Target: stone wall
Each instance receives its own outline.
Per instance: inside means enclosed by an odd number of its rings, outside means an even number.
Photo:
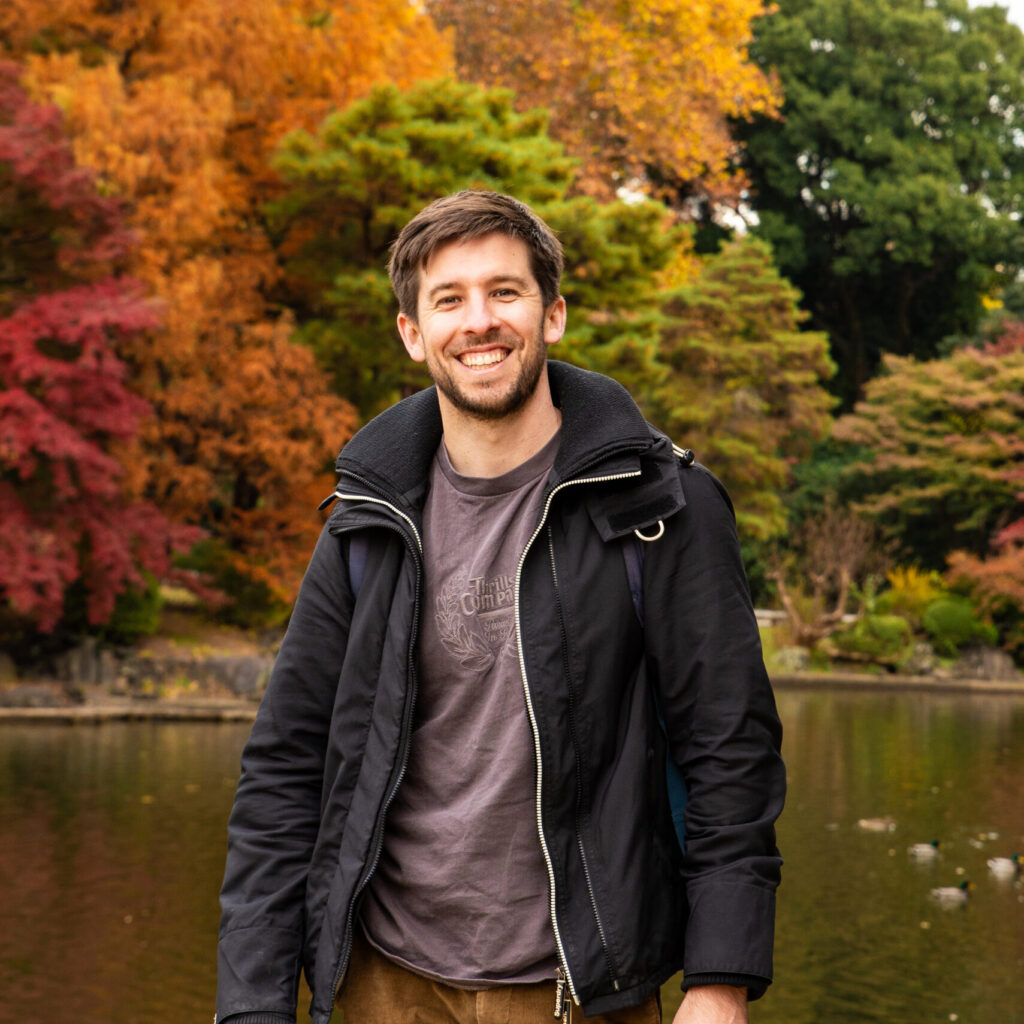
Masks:
[[[88,639],[78,646],[62,653],[49,664],[18,679],[10,672],[0,683],[0,706],[44,707],[99,699],[105,697],[172,698],[176,696],[196,696],[259,700],[268,682],[276,651],[270,648],[239,652],[116,651]]]

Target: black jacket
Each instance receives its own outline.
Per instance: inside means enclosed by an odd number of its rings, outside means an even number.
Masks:
[[[539,522],[517,570],[515,609],[525,706],[535,743],[539,834],[551,884],[551,912],[557,947],[574,997],[590,1015],[638,1003],[683,966],[687,984],[720,982],[749,985],[755,998],[771,980],[774,898],[781,868],[773,832],[785,791],[780,727],[765,669],[727,496],[710,472],[679,459],[669,440],[648,425],[625,390],[607,378],[552,361],[548,378],[562,414],[561,438]],[[300,966],[312,987],[312,1024],[326,1024],[347,965],[359,900],[380,856],[384,814],[403,776],[416,698],[416,649],[423,574],[420,521],[430,464],[442,434],[436,393],[430,389],[396,405],[363,428],[338,457],[338,499],[317,545],[246,749],[230,824],[219,954],[218,1020],[241,1024],[294,1019]],[[685,778],[687,793],[685,857],[673,832],[663,768],[667,748]],[[637,617],[621,549],[636,529],[652,536],[643,560],[644,624]],[[366,571],[355,601],[346,560],[352,530],[367,531]]]

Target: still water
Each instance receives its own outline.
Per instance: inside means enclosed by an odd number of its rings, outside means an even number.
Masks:
[[[791,795],[778,831],[786,865],[779,899],[775,986],[750,1011],[754,1024],[939,1024],[1024,1024],[1024,889],[990,878],[985,859],[1024,850],[1024,698],[780,691]],[[212,1019],[218,890],[224,854],[224,833],[246,725],[113,723],[95,726],[0,725],[0,1024],[58,1019],[80,1024],[178,1024]],[[928,898],[929,889],[966,879],[976,883],[968,906],[945,911]],[[906,853],[910,842],[941,840],[937,862],[918,865]],[[857,820],[885,816],[896,821],[892,832],[867,832]],[[677,997],[666,985],[666,1021]]]

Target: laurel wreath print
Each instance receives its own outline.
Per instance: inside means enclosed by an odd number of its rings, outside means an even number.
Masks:
[[[496,655],[487,645],[482,637],[468,629],[459,602],[459,596],[465,587],[467,577],[461,574],[451,577],[435,600],[436,620],[439,636],[446,649],[450,651],[461,664],[475,671],[486,671],[493,665]]]

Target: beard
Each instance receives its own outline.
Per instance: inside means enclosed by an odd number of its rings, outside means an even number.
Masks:
[[[432,358],[427,357],[427,369],[437,388],[455,408],[474,417],[484,420],[497,420],[518,412],[534,394],[546,365],[547,353],[542,334],[542,323],[533,338],[527,340],[522,347],[522,361],[518,375],[507,390],[502,391],[497,388],[481,389],[482,393],[470,395],[465,392],[446,368]],[[484,342],[508,344],[510,350],[508,359],[517,348],[516,343],[503,339],[499,331],[484,338]]]

